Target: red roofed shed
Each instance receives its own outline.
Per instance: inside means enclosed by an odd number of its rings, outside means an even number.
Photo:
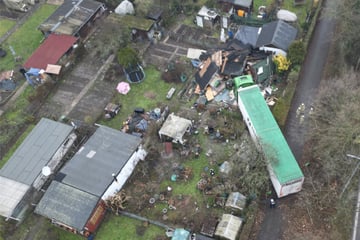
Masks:
[[[23,67],[29,68],[33,68],[46,69],[48,64],[57,64],[61,57],[77,42],[78,38],[69,35],[65,35],[51,34],[38,48],[25,63]]]

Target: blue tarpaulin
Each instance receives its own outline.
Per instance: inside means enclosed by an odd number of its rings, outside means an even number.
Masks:
[[[25,73],[24,74],[26,79],[31,86],[35,86],[37,83],[33,81],[34,80],[30,77],[32,76],[39,77],[40,75],[40,69],[36,68],[31,68]]]

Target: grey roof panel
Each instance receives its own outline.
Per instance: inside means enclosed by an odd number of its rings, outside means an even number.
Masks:
[[[17,149],[12,156],[2,168],[0,171],[0,176],[2,176],[31,186],[34,181],[41,171],[43,167],[47,165],[47,164],[54,154],[67,138],[73,129],[71,126],[45,118],[42,118]]]
[[[234,37],[234,38],[239,40],[240,41],[245,44],[249,44],[253,47],[255,47],[258,39],[259,33],[258,35],[259,29],[258,27],[247,26],[243,25],[244,26],[240,26]]]
[[[272,41],[275,31],[276,31],[277,21],[274,21],[263,25],[259,36],[256,44],[258,47],[273,43],[272,42]]]
[[[62,5],[58,7],[52,15],[42,23],[39,27],[42,31],[51,31],[59,33],[72,35],[76,34],[79,30],[95,13],[103,4],[99,2],[92,0],[65,0]]]
[[[291,42],[295,40],[297,33],[297,29],[289,24],[281,20],[277,20],[263,25],[262,29],[257,41],[256,46],[258,47],[265,46],[269,46],[269,45],[282,49],[286,51],[291,43]]]
[[[55,220],[77,229],[80,231],[84,228],[93,211],[100,199],[100,198],[91,194],[82,191],[62,183],[55,181],[53,181],[48,188],[41,200],[36,206],[35,213],[41,215],[50,219],[55,219]]]
[[[141,138],[131,135],[122,132],[105,126],[100,126],[96,131],[84,145],[65,166],[61,169],[60,174],[63,175],[62,182],[92,194],[100,197],[111,183],[113,180],[112,173],[118,174],[138,147],[141,141]]]
[[[28,185],[0,176],[0,215],[6,217],[11,217],[16,207],[23,198],[27,192],[30,188]]]

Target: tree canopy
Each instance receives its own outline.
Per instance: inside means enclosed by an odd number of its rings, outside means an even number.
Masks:
[[[117,58],[120,65],[124,66],[122,67],[127,67],[133,65],[134,65],[139,62],[139,60],[137,52],[132,48],[127,46],[128,47],[121,48],[118,52]]]
[[[343,0],[334,11],[334,15],[339,23],[337,30],[342,32],[339,35],[342,44],[342,48],[344,53],[346,62],[350,65],[354,67],[359,70],[360,64],[360,59],[359,55],[360,49],[360,37],[358,28],[360,24],[360,1],[356,0]]]

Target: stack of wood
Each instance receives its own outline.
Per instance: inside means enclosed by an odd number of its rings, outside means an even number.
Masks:
[[[115,195],[110,197],[105,201],[107,206],[115,213],[118,214],[120,210],[124,210],[125,208],[124,204],[128,201],[131,197],[126,194],[124,190],[122,190],[116,194]]]

